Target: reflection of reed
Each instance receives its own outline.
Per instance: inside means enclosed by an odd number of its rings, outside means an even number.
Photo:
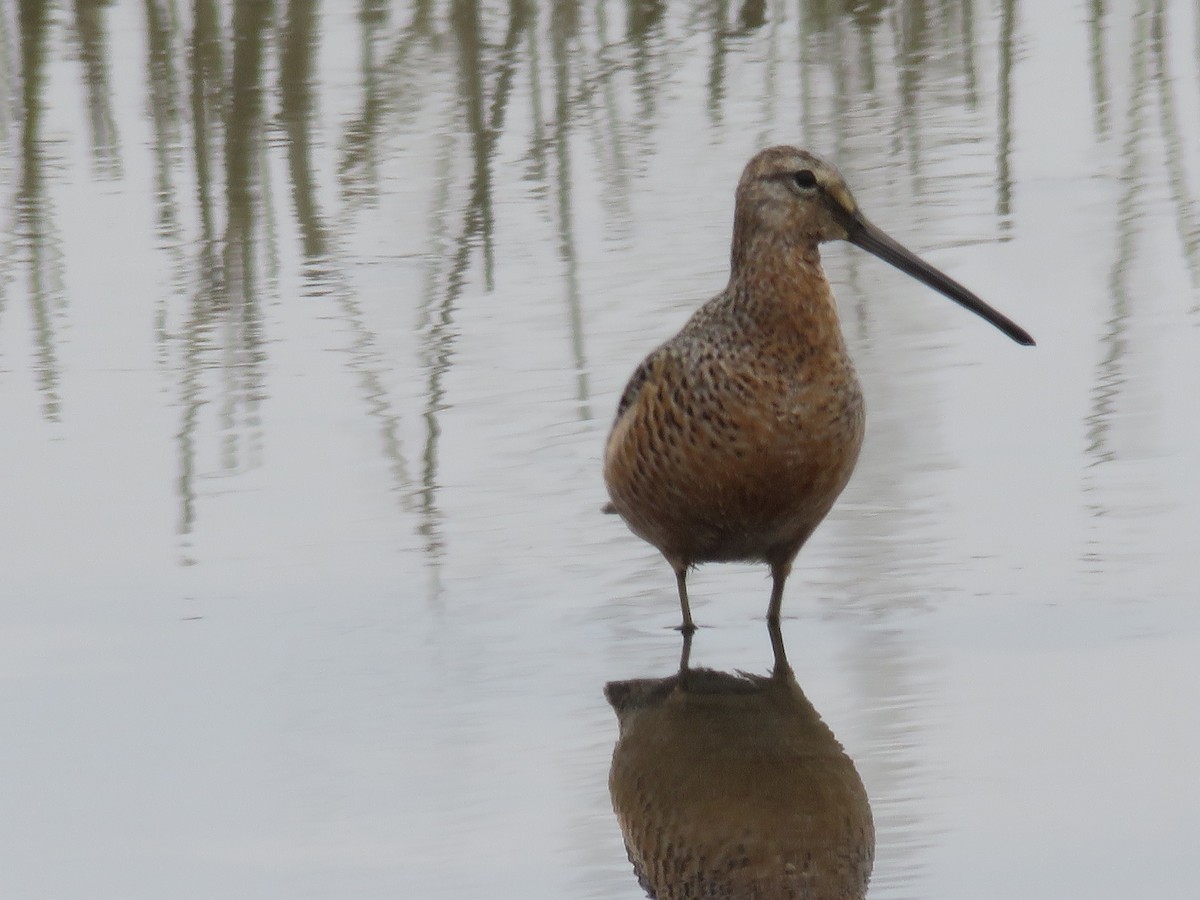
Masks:
[[[232,68],[227,82],[222,62],[219,11],[213,2],[198,2],[195,11],[192,53],[192,120],[201,230],[198,246],[197,284],[183,333],[183,360],[180,383],[182,423],[177,436],[180,460],[179,491],[182,507],[179,531],[188,535],[194,522],[196,430],[200,408],[204,405],[202,378],[207,352],[217,346],[222,352],[220,370],[224,380],[221,414],[226,431],[222,465],[232,470],[246,451],[240,446],[238,424],[252,429],[249,452],[257,448],[257,411],[261,397],[263,355],[258,256],[258,223],[263,211],[260,161],[263,144],[263,59],[272,10],[270,4],[243,0],[234,7],[232,26],[234,37]],[[220,238],[216,236],[212,161],[218,123],[223,124],[225,229]]]
[[[1160,124],[1166,156],[1167,183],[1175,211],[1176,225],[1181,245],[1181,254],[1190,274],[1193,290],[1200,286],[1200,231],[1196,224],[1185,165],[1184,141],[1181,134],[1175,106],[1174,85],[1167,58],[1167,47],[1164,33],[1166,14],[1163,0],[1154,0],[1150,48],[1154,63],[1152,78],[1159,91]],[[1193,306],[1193,311],[1200,310],[1200,306]]]
[[[287,158],[295,213],[302,237],[304,257],[310,266],[319,265],[317,261],[327,253],[327,240],[315,196],[312,166],[313,88],[315,73],[313,69],[317,32],[315,27],[316,9],[311,0],[289,0],[283,33],[279,75],[280,115],[287,137]]]
[[[361,0],[359,15],[362,31],[361,57],[362,87],[362,100],[359,113],[348,122],[343,139],[342,154],[339,168],[344,198],[372,197],[378,189],[379,135],[382,111],[385,106],[381,69],[376,56],[382,30],[387,20],[387,8],[383,0]]]
[[[311,130],[315,121],[313,87],[317,80],[315,68],[319,32],[316,26],[316,10],[309,0],[290,0],[282,40],[280,67],[280,116],[288,137],[287,150],[294,208],[307,268],[305,279],[308,293],[330,297],[338,306],[340,317],[351,337],[347,365],[356,375],[367,415],[378,427],[381,447],[403,507],[411,509],[410,478],[400,439],[400,419],[386,385],[387,356],[379,350],[379,337],[372,331],[355,291],[345,282],[336,252],[339,248],[331,238],[315,196],[317,181],[313,171]],[[370,31],[380,19],[380,10],[369,8],[362,11],[365,54],[371,53]],[[363,143],[359,148],[374,147],[373,116],[368,108],[359,124]],[[369,55],[364,57],[364,78],[371,79]],[[364,91],[370,94],[375,90],[364,84]]]
[[[1118,199],[1115,220],[1117,235],[1117,244],[1109,277],[1109,285],[1112,307],[1107,330],[1100,342],[1105,352],[1098,365],[1092,408],[1087,417],[1087,454],[1095,464],[1110,460],[1113,456],[1107,438],[1118,397],[1125,382],[1124,359],[1127,343],[1126,331],[1130,310],[1130,293],[1125,280],[1134,256],[1138,222],[1141,217],[1140,200],[1145,178],[1143,157],[1140,148],[1144,123],[1144,110],[1148,88],[1146,52],[1149,38],[1145,2],[1133,19],[1129,107],[1126,119],[1128,130],[1122,152],[1121,192]]]
[[[998,109],[999,131],[997,145],[996,172],[997,214],[1000,218],[1001,228],[1006,231],[1011,228],[1012,206],[1012,183],[1011,160],[1013,139],[1012,90],[1016,20],[1016,0],[1003,0],[1002,7],[999,46],[999,73],[998,78],[999,90]]]
[[[12,14],[16,11],[9,5],[0,5],[0,145],[7,146],[13,123],[20,111],[14,105],[17,97],[16,82],[19,75],[17,67],[21,61],[15,42],[19,39],[18,27],[19,23],[12,21]]]
[[[578,12],[574,4],[561,4],[551,16],[551,42],[555,81],[555,107],[556,119],[553,142],[556,161],[556,195],[560,237],[559,256],[564,264],[566,281],[566,299],[573,360],[577,381],[577,393],[581,419],[591,418],[588,402],[589,392],[583,336],[583,322],[571,195],[570,124],[572,120],[570,106],[570,46],[578,28]]]
[[[711,50],[707,89],[707,108],[711,120],[716,126],[722,124],[724,103],[726,92],[726,72],[728,55],[729,35],[726,23],[728,14],[729,0],[718,0],[710,5],[710,20],[708,28]]]
[[[146,76],[149,88],[149,112],[153,134],[151,149],[154,160],[154,199],[156,207],[156,232],[162,247],[172,258],[176,295],[186,292],[188,282],[182,245],[182,232],[177,192],[173,182],[181,156],[181,112],[174,40],[176,36],[177,24],[172,10],[165,8],[161,0],[149,0],[145,5],[147,41]],[[155,328],[160,340],[160,347],[165,347],[167,320],[167,305],[164,297],[157,306]]]
[[[928,61],[931,55],[930,11],[923,2],[900,3],[893,9],[893,25],[897,45],[895,63],[898,69],[898,102],[894,106],[898,119],[895,129],[895,152],[899,152],[902,144],[907,149],[910,173],[916,179],[922,178],[924,149],[921,102],[922,90]]]
[[[179,466],[177,486],[181,506],[178,532],[184,535],[190,534],[195,521],[197,432],[200,411],[205,402],[202,389],[203,356],[209,341],[211,310],[219,304],[220,290],[213,171],[217,125],[223,118],[224,88],[224,68],[218,11],[214,0],[199,0],[195,5],[189,58],[190,68],[190,105],[192,132],[192,157],[196,172],[196,201],[200,231],[196,249],[198,277],[192,293],[188,319],[183,330],[179,394],[182,421],[177,435]]]
[[[1112,306],[1106,329],[1100,341],[1103,354],[1097,365],[1091,408],[1085,419],[1087,445],[1084,452],[1090,462],[1083,478],[1085,505],[1093,530],[1111,510],[1102,491],[1097,489],[1100,482],[1097,467],[1114,461],[1118,457],[1108,441],[1119,400],[1128,379],[1125,369],[1129,342],[1127,333],[1132,310],[1132,296],[1127,280],[1135,256],[1137,235],[1143,214],[1141,206],[1146,180],[1145,164],[1141,148],[1145,125],[1144,109],[1150,89],[1148,81],[1147,49],[1150,39],[1147,2],[1143,1],[1133,16],[1130,40],[1130,90],[1125,124],[1128,129],[1121,152],[1120,191],[1114,217],[1116,246],[1108,282]],[[1101,560],[1104,552],[1096,535],[1090,534],[1081,556],[1084,565],[1093,566]]]
[[[60,414],[59,377],[52,309],[62,296],[61,248],[43,178],[44,160],[40,133],[43,111],[44,68],[49,24],[48,11],[44,3],[24,0],[19,4],[18,19],[20,38],[22,84],[21,99],[21,170],[13,203],[15,252],[11,255],[24,258],[28,270],[29,292],[35,334],[38,388],[43,398],[43,414],[48,420],[57,421]]]
[[[424,550],[436,567],[442,548],[440,524],[441,515],[437,503],[437,482],[438,442],[440,434],[439,416],[443,406],[444,389],[442,383],[449,366],[453,335],[450,330],[452,305],[446,302],[437,303],[438,294],[444,290],[448,297],[451,289],[442,289],[442,275],[436,263],[444,263],[448,256],[451,180],[452,176],[451,153],[453,139],[448,135],[441,135],[441,141],[445,150],[437,156],[439,170],[433,180],[433,214],[427,227],[430,257],[437,262],[426,269],[426,278],[421,300],[421,319],[417,326],[424,334],[421,359],[422,369],[426,372],[425,403],[422,415],[426,433],[422,454],[422,473],[417,498],[420,515],[419,531],[425,542]]]
[[[854,764],[802,692],[783,656],[778,630],[771,632],[778,662],[771,676],[738,675],[686,667],[686,653],[678,675],[609,683],[604,691],[618,718],[620,732],[610,770],[610,793],[629,856],[641,885],[653,899],[754,897],[766,900],[846,900],[864,897],[873,864],[875,840],[869,800]]]
[[[1106,331],[1100,340],[1103,352],[1097,366],[1090,410],[1085,419],[1087,440],[1086,452],[1092,469],[1117,459],[1118,453],[1110,444],[1110,432],[1119,414],[1118,406],[1129,379],[1127,370],[1130,341],[1128,333],[1137,295],[1127,282],[1137,256],[1137,241],[1147,219],[1144,208],[1145,198],[1155,174],[1147,165],[1144,144],[1151,137],[1146,107],[1157,100],[1162,144],[1165,154],[1165,182],[1174,212],[1181,257],[1188,270],[1193,288],[1200,286],[1200,232],[1196,224],[1185,164],[1186,156],[1177,116],[1173,81],[1167,57],[1166,14],[1164,0],[1144,0],[1132,15],[1130,42],[1131,69],[1125,140],[1121,149],[1120,191],[1114,217],[1116,245],[1108,281],[1111,305]],[[1093,520],[1100,519],[1110,511],[1104,497],[1096,490],[1098,475],[1085,473],[1084,489],[1089,498],[1086,506]],[[1083,557],[1093,562],[1100,554],[1092,541]],[[1095,44],[1102,45],[1102,33]]]
[[[78,42],[91,133],[92,151],[98,176],[114,179],[121,177],[121,158],[118,134],[112,110],[108,72],[108,56],[105,17],[110,5],[106,0],[77,0],[75,7],[75,31]]]
[[[1096,139],[1102,141],[1107,139],[1109,131],[1109,91],[1107,79],[1107,67],[1104,49],[1105,28],[1104,23],[1105,14],[1104,0],[1091,0],[1088,20],[1093,94],[1092,101],[1094,113],[1093,119]]]
[[[213,161],[220,122],[224,119],[225,93],[224,57],[219,15],[215,0],[196,0],[189,57],[190,83],[190,101],[194,164],[196,169],[197,204],[200,224],[200,249],[202,254],[211,254],[215,251],[216,231],[213,189],[214,184]],[[215,272],[215,260],[208,256],[201,260],[200,272]]]
[[[626,41],[631,52],[631,64],[637,101],[635,117],[648,131],[658,119],[658,107],[659,93],[666,85],[666,74],[663,70],[666,54],[664,19],[666,5],[658,0],[631,0],[628,4],[628,15],[626,31]]]
[[[886,136],[892,155],[905,157],[910,176],[921,178],[931,124],[938,122],[935,113],[952,107],[947,88],[960,79],[963,85],[962,103],[973,109],[977,104],[973,4],[930,4],[916,0],[849,2],[843,0],[803,3],[800,12],[800,69],[804,140],[807,145],[829,147],[842,165],[852,168],[863,137]],[[936,70],[944,59],[956,64],[947,74]],[[820,109],[821,94],[828,95],[829,109]],[[879,58],[890,36],[890,57]],[[896,94],[890,101],[881,93],[891,88]],[[883,121],[890,111],[893,120]]]
[[[966,93],[964,98],[967,105],[970,109],[975,109],[977,105],[977,76],[975,58],[974,54],[976,41],[974,18],[974,6],[972,2],[962,3],[961,41],[962,63]]]
[[[473,173],[462,229],[451,250],[438,255],[448,259],[447,269],[442,277],[431,277],[422,305],[419,327],[426,332],[421,363],[427,375],[423,416],[426,427],[419,505],[422,518],[420,529],[426,543],[425,551],[435,557],[441,552],[440,512],[437,505],[440,421],[445,395],[444,380],[451,364],[454,338],[453,318],[465,284],[467,267],[474,247],[481,243],[486,287],[492,288],[494,215],[492,209],[491,168],[497,137],[501,133],[513,78],[516,55],[514,49],[528,11],[523,0],[512,0],[509,25],[496,87],[488,110],[484,77],[485,67],[478,0],[455,0],[452,22],[460,56],[460,86],[466,106],[466,124],[472,140]],[[433,229],[435,240],[441,229]]]

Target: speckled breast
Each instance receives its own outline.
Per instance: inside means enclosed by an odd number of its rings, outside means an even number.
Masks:
[[[605,477],[614,506],[634,532],[660,549],[671,560],[686,564],[709,561],[790,559],[827,513],[852,474],[863,438],[863,406],[860,388],[848,360],[841,356],[796,370],[787,378],[758,379],[753,367],[722,366],[720,371],[709,373],[683,369],[655,373],[614,426],[606,451]]]

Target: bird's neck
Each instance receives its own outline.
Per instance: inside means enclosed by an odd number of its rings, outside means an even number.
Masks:
[[[817,245],[814,241],[786,242],[775,239],[769,242],[748,241],[740,245],[735,241],[728,292],[744,317],[778,336],[791,331],[805,343],[818,347],[824,346],[839,352],[845,351],[833,293],[822,267]]]

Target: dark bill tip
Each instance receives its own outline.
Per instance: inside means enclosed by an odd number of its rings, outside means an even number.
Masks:
[[[975,294],[898,243],[859,214],[849,214],[845,223],[847,240],[873,254],[942,294],[990,323],[1020,345],[1034,346],[1035,342],[1030,334],[1010,319],[990,306]]]

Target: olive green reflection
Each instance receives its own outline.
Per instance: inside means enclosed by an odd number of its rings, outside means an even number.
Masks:
[[[604,691],[619,720],[619,738],[614,750],[609,783],[613,805],[637,879],[651,898],[760,898],[764,900],[845,900],[864,897],[874,862],[875,834],[868,796],[853,762],[803,693],[783,656],[781,640],[773,633],[777,663],[771,676],[756,676],[687,667],[688,638],[680,671],[672,677],[609,682]]]

